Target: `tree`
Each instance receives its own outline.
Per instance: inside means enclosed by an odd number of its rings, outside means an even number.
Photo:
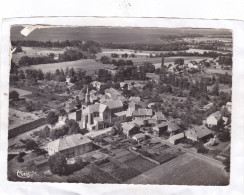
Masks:
[[[18,78],[21,79],[25,79],[25,75],[23,70],[20,70],[19,75],[18,73]]]
[[[17,75],[15,74],[10,74],[10,83],[14,83],[18,81],[19,80]]]
[[[176,64],[183,65],[184,63],[184,58],[178,58],[174,60],[174,64]]]
[[[152,63],[148,62],[146,62],[143,64],[143,68],[146,73],[151,73],[155,72],[155,67]]]
[[[110,64],[110,60],[109,57],[105,56],[102,56],[100,59],[100,61],[104,64]]]
[[[62,109],[59,109],[59,116],[65,116],[67,113],[65,109],[64,108],[60,108]]]
[[[19,152],[18,156],[17,157],[17,161],[20,162],[24,162],[23,156],[27,155],[26,154],[25,152]]]
[[[50,112],[49,113],[47,117],[47,122],[52,125],[56,124],[58,121],[59,116],[54,112],[52,111]]]
[[[67,120],[66,119],[65,124],[68,128],[69,129],[68,132],[69,136],[71,134],[75,134],[79,133],[81,129],[80,129],[79,125],[75,120],[71,119],[69,120]]]
[[[26,80],[28,84],[33,85],[37,84],[37,80],[38,76],[37,75],[37,70],[26,69],[25,73],[26,71]]]
[[[219,85],[217,82],[213,87],[211,94],[217,96],[219,95]]]
[[[11,91],[9,95],[9,99],[16,100],[14,101],[19,100],[19,93],[16,91]]]
[[[17,70],[17,66],[12,59],[11,62],[10,74],[17,74],[18,73]]]
[[[24,141],[23,141],[25,145],[26,150],[33,150],[37,148],[38,147],[37,143],[33,140],[32,139],[28,139]]]
[[[37,74],[37,79],[40,80],[44,80],[44,75],[41,69],[38,69]]]
[[[67,166],[67,161],[65,157],[62,153],[58,152],[56,153],[52,156],[49,158],[48,162],[50,170],[53,174],[63,175],[67,172],[68,164]]]
[[[225,167],[224,167],[227,172],[231,171],[230,170],[230,157],[229,156],[227,157],[226,158],[223,162],[223,163]]]
[[[47,74],[46,72],[44,76],[45,80],[49,81],[54,79],[52,78],[54,77],[52,73],[51,72],[47,72]]]

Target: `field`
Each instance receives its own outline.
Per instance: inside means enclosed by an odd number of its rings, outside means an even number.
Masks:
[[[201,54],[203,54],[205,52],[213,52],[225,54],[226,53],[230,53],[228,52],[219,51],[215,50],[211,50],[197,49],[189,48],[191,49],[185,51],[188,53],[192,53],[197,52]]]
[[[204,160],[201,160],[189,154],[184,154],[166,163],[156,167],[128,181],[127,183],[132,184],[158,184],[179,185],[228,185],[229,179],[224,169],[208,162]]]
[[[170,51],[147,51],[139,50],[123,49],[107,49],[103,48],[101,53],[96,54],[96,55],[98,59],[102,56],[106,56],[111,57],[111,54],[114,53],[119,54],[119,55],[127,53],[129,55],[134,54],[138,57],[149,57],[150,53],[154,56],[155,54],[166,53]],[[176,50],[175,52],[177,52]]]
[[[21,97],[32,94],[32,92],[30,91],[25,90],[17,88],[10,87],[9,91],[11,92],[12,91],[17,91],[19,93],[19,97]]]
[[[36,120],[40,118],[41,117],[33,113],[27,112],[23,112],[15,109],[9,108],[9,129],[12,129],[19,126],[32,121]]]
[[[52,53],[56,54],[60,54],[64,52],[64,49],[60,48],[49,48],[33,47],[22,47],[23,52],[15,53],[12,55],[12,59],[17,65],[19,60],[19,59],[24,56],[33,57],[47,56],[48,54]]]
[[[206,74],[207,73],[214,74],[222,74],[229,73],[227,74],[232,75],[232,70],[226,70],[220,69],[209,68],[205,69]]]
[[[162,60],[160,57],[152,58],[148,58],[142,57],[144,58],[135,58],[131,59],[133,62],[135,66],[140,65],[141,65],[145,62],[151,62],[152,64],[161,63],[161,59]],[[196,57],[198,56],[189,57],[191,56],[187,57],[189,56],[185,57],[178,56],[174,57],[166,57],[164,58],[164,62],[167,63],[171,62],[173,63],[176,58],[184,58],[185,62],[186,63],[192,60],[206,59],[210,59],[207,57]]]
[[[89,73],[93,73],[94,71],[98,71],[98,69],[101,69],[105,67],[106,65],[95,61],[93,60],[87,59],[83,59],[81,60],[66,62],[56,63],[48,64],[32,65],[28,67],[25,67],[19,68],[25,71],[27,69],[41,69],[44,73],[49,72],[49,71],[53,73],[58,69],[62,68],[64,71],[67,67],[71,68],[72,67],[75,69],[81,68],[89,74]]]

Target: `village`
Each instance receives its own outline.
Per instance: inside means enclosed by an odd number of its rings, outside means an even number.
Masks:
[[[22,181],[15,176],[15,172],[10,170],[25,170],[30,169],[38,173],[27,181],[46,181],[92,183],[164,184],[215,185],[228,185],[230,162],[231,114],[231,72],[232,64],[228,63],[229,57],[220,53],[214,57],[204,57],[192,58],[181,56],[174,56],[173,61],[168,61],[167,55],[142,57],[146,61],[138,65],[133,60],[136,56],[117,53],[114,49],[111,57],[103,56],[93,62],[104,64],[103,68],[98,68],[91,74],[87,74],[83,69],[74,69],[69,67],[58,69],[53,73],[30,69],[18,73],[18,80],[11,79],[9,102],[10,107],[9,120],[9,179]],[[160,57],[160,60],[154,63],[146,60]],[[197,179],[197,175],[203,173],[206,177]],[[115,59],[114,63],[109,62]],[[184,176],[187,172],[188,176]]]

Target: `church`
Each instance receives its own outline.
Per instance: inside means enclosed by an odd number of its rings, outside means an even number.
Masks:
[[[126,110],[124,110],[124,107],[122,101],[118,99],[114,100],[110,100],[104,103],[98,103],[92,104],[90,101],[90,94],[88,90],[88,88],[85,97],[85,102],[82,106],[80,110],[78,110],[73,114],[74,118],[69,115],[69,118],[75,119],[76,121],[80,123],[80,127],[83,129],[93,130],[97,130],[109,127],[110,126],[117,122],[122,122],[126,121]]]

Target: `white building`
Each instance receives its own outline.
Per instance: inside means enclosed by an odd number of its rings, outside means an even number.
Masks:
[[[50,156],[56,154],[54,153],[60,152],[66,156],[67,158],[71,158],[75,156],[83,154],[92,150],[92,141],[88,138],[80,134],[72,134],[74,135],[65,136],[49,143],[48,144],[47,149],[48,147],[48,153]]]
[[[221,119],[221,113],[218,111],[212,114],[206,119],[206,123],[209,127],[216,126]]]

